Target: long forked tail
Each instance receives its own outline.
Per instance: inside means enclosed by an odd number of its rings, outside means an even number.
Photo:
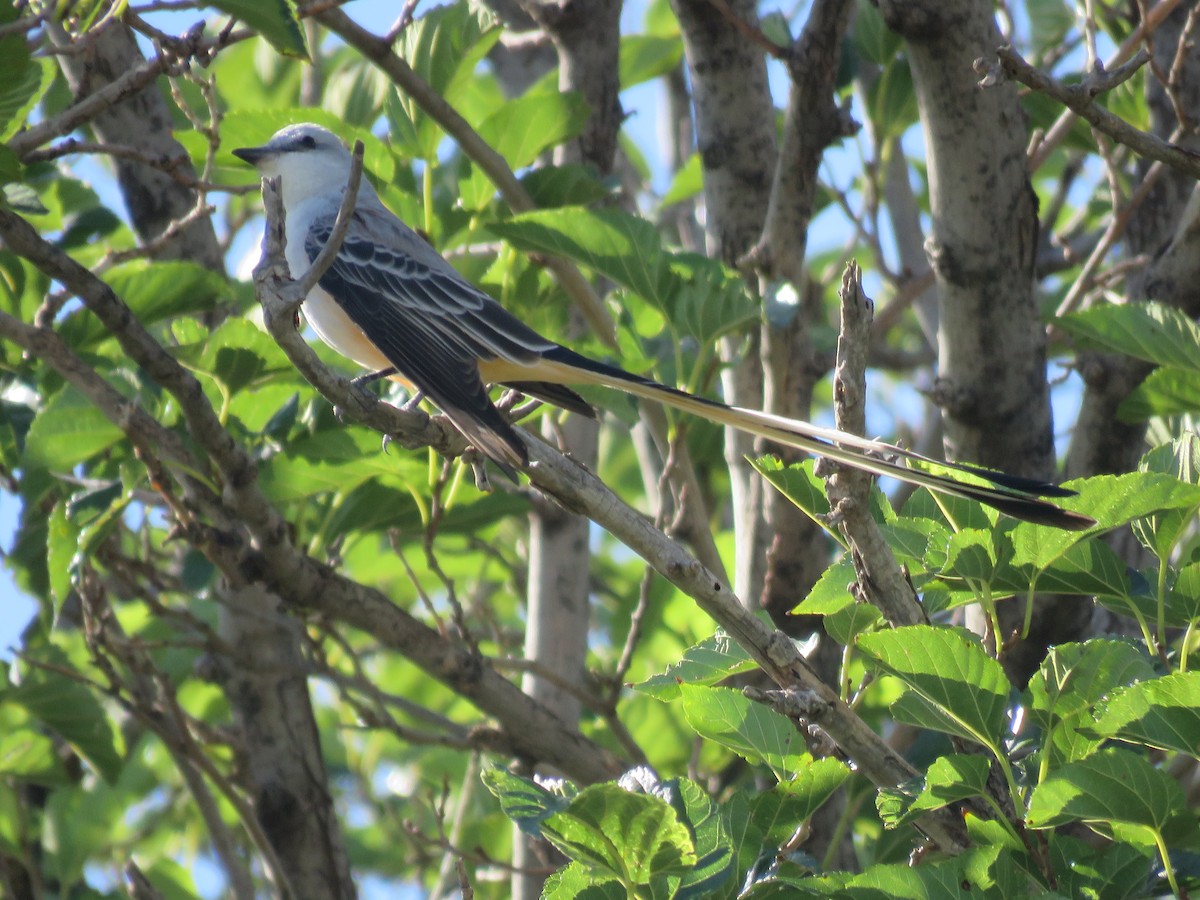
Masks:
[[[888,476],[945,494],[976,500],[1018,519],[1068,530],[1084,530],[1097,524],[1093,518],[1061,508],[1041,498],[1074,496],[1074,492],[1047,482],[994,472],[966,464],[934,460],[900,447],[773,414],[736,407],[698,397],[590,359],[563,347],[544,354],[544,363],[559,368],[564,382],[598,384],[662,403],[711,421],[879,475]],[[924,470],[927,465],[963,473],[967,480]]]

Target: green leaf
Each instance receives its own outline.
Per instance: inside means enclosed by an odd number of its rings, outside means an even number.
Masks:
[[[578,93],[542,92],[526,95],[508,102],[478,125],[478,131],[505,159],[513,170],[532,163],[540,153],[577,135],[587,120],[589,109]]]
[[[1141,756],[1126,750],[1113,748],[1101,751],[1085,759],[1061,767],[1035,788],[1030,798],[1026,825],[1036,829],[1051,828],[1081,820],[1090,826],[1120,824],[1141,826],[1161,833],[1171,820],[1187,810],[1187,801],[1178,783],[1166,773],[1154,767]]]
[[[20,197],[21,193],[31,193],[28,188],[23,185],[14,185],[9,183],[16,182],[21,176],[21,165],[16,153],[6,145],[0,145],[0,184],[5,186],[0,202],[17,209],[21,208]],[[36,195],[32,195],[35,200]]]
[[[914,821],[930,811],[976,796],[986,796],[987,782],[990,764],[985,756],[966,754],[951,754],[939,758],[931,764],[914,797],[906,784],[900,788],[882,789],[877,796],[877,808],[886,827],[892,828]]]
[[[553,873],[546,879],[541,896],[542,900],[628,900],[628,893],[618,880],[612,876],[600,874],[594,869],[582,863],[573,861],[566,866]]]
[[[864,58],[880,66],[887,66],[902,51],[903,43],[899,35],[888,27],[878,9],[869,4],[856,11],[851,34],[854,47]]]
[[[817,477],[814,470],[815,461],[810,458],[794,464],[785,464],[775,456],[764,456],[750,461],[756,471],[807,515],[820,525],[820,518],[829,515],[830,508],[823,480]]]
[[[522,168],[533,162],[540,153],[577,135],[587,118],[588,109],[577,93],[537,92],[506,102],[479,125],[478,132],[503,157],[512,169]],[[496,189],[491,180],[481,168],[471,163],[468,176],[460,183],[460,202],[465,209],[476,211],[484,209],[496,194]]]
[[[30,49],[23,33],[17,32],[0,38],[0,117],[0,132],[7,136],[24,123],[17,119],[18,112],[26,102],[28,92],[27,81],[34,66],[31,58]],[[0,6],[0,17],[4,9]]]
[[[47,565],[50,577],[50,588],[55,610],[59,610],[69,594],[75,572],[72,562],[76,552],[79,529],[76,525],[68,520],[65,501],[61,501],[56,504],[49,517],[47,539]]]
[[[766,844],[765,837],[752,819],[749,797],[749,792],[735,791],[719,807],[725,831],[729,836],[735,863],[736,884],[743,884],[746,874],[756,868],[764,852],[768,853],[778,849]]]
[[[1060,318],[1056,323],[1063,329],[1091,345],[1129,355],[1158,365],[1178,368],[1200,373],[1200,327],[1179,309],[1156,302],[1098,306]]]
[[[995,577],[997,555],[994,532],[971,528],[964,528],[952,535],[947,551],[947,556],[943,574],[985,584],[991,584]]]
[[[489,229],[525,252],[547,253],[567,257],[609,278],[662,308],[671,290],[671,276],[656,229],[646,220],[614,211],[577,208],[531,211],[504,222],[493,223]]]
[[[899,678],[913,694],[944,717],[948,732],[996,748],[1005,729],[1010,686],[999,663],[983,650],[975,636],[954,628],[918,625],[861,635],[856,644],[877,669]]]
[[[324,108],[338,113],[346,124],[369,130],[382,114],[386,102],[394,93],[394,85],[384,72],[371,62],[351,52],[346,57],[326,59],[324,74],[326,81],[322,102]]]
[[[1106,900],[1133,900],[1150,896],[1149,886],[1153,856],[1142,848],[1128,843],[1108,843],[1100,848],[1092,847],[1075,837],[1053,831],[1047,833],[1051,864],[1059,879],[1059,892],[1066,897],[1097,897]]]
[[[703,188],[703,171],[700,154],[695,153],[675,172],[666,192],[661,200],[661,204],[664,208],[699,195]]]
[[[1039,590],[1058,593],[1107,597],[1126,597],[1131,590],[1127,566],[1108,545],[1098,540],[1088,540],[1068,547],[1061,556],[1040,573],[1028,568],[1022,570],[1015,580],[1001,582],[996,587],[1017,593],[1024,592],[1034,579]]]
[[[730,835],[720,809],[704,789],[688,778],[666,782],[663,786],[669,793],[670,801],[692,834],[696,858],[695,864],[683,877],[672,900],[702,900],[717,895],[718,890],[730,880],[734,873],[734,852]]]
[[[209,0],[212,6],[244,22],[260,34],[281,54],[305,60],[309,58],[304,33],[293,5],[289,0]]]
[[[847,646],[851,644],[858,635],[873,628],[883,620],[882,613],[871,602],[857,601],[824,616],[823,626],[828,633],[838,644]]]
[[[82,756],[90,762],[108,783],[115,782],[123,763],[111,721],[91,691],[77,681],[57,671],[30,666],[22,683],[0,694],[0,703],[11,702],[23,707],[32,716],[73,746]],[[64,668],[71,666],[64,657],[54,656],[55,665]]]
[[[830,897],[839,900],[946,900],[961,900],[965,897],[983,896],[982,892],[971,891],[973,884],[967,879],[963,859],[958,858],[915,866],[896,864],[874,864],[860,874],[852,876],[842,872],[815,878],[783,876],[760,880],[739,896],[739,900],[793,900],[800,897]]]
[[[610,191],[596,176],[591,167],[577,164],[540,166],[522,177],[522,183],[538,208],[545,208],[569,206],[584,206],[606,198]]]
[[[832,758],[813,759],[809,757],[792,778],[782,782],[753,798],[751,802],[751,815],[754,826],[769,842],[779,844],[787,842],[801,825],[810,818],[845,782],[851,774],[849,768],[839,760]]]
[[[177,316],[211,311],[228,291],[228,282],[220,274],[193,263],[180,261],[152,262],[138,260],[117,266],[105,273],[105,280],[130,308],[141,324],[148,327]],[[76,348],[92,346],[111,335],[102,323],[86,309],[79,309],[60,326],[64,338]]]
[[[878,140],[882,140],[898,137],[917,119],[918,111],[912,73],[907,60],[902,57],[897,57],[890,60],[870,85],[867,94],[868,115],[878,130]]]
[[[804,741],[794,725],[786,718],[746,698],[739,692],[729,688],[718,688],[692,684],[680,684],[680,691],[684,714],[691,726],[702,736],[728,748],[754,764],[763,764],[769,767],[780,781],[785,781],[803,764],[806,754]]]
[[[14,777],[26,782],[52,787],[69,784],[71,780],[49,737],[28,727],[20,727],[0,734],[0,774]]]
[[[456,3],[433,8],[412,23],[402,34],[398,52],[427,83],[452,106],[456,106],[464,91],[468,90],[477,66],[500,37],[501,31],[483,11],[474,8],[471,4]],[[388,118],[395,138],[403,140],[419,158],[432,162],[437,158],[438,147],[445,134],[414,99],[401,92],[396,92],[396,103],[388,103]]]
[[[1094,719],[1094,705],[1115,688],[1153,676],[1153,667],[1143,650],[1127,641],[1094,639],[1086,642],[1066,644],[1052,648],[1028,686],[1025,695],[1032,719],[1043,731],[1041,739],[1045,767],[1049,770],[1091,755],[1103,741],[1088,736],[1085,732]]]
[[[635,685],[636,690],[666,702],[676,699],[680,694],[680,683],[712,685],[733,675],[755,670],[756,666],[743,647],[721,630],[687,649],[680,661],[673,663],[663,672]]]
[[[307,437],[291,441],[283,452],[273,455],[260,466],[259,481],[268,498],[278,502],[287,502],[325,493],[347,495],[374,476],[395,479],[393,485],[406,485],[423,481],[427,476],[425,459],[417,454],[393,452],[387,455],[380,449],[378,435],[364,429],[344,429],[333,431],[322,431]],[[478,524],[479,516],[494,517],[497,510],[511,513],[514,509],[511,498],[498,497],[482,501],[479,509],[455,510],[454,516],[473,516]],[[411,514],[415,504],[397,506],[393,513],[406,518],[391,523],[397,526],[414,524]],[[339,526],[340,515],[330,525]],[[419,515],[414,523],[421,525]]]
[[[72,386],[66,386],[51,398],[35,417],[27,435],[23,457],[23,465],[62,474],[107,448],[122,438],[123,434],[88,398]]]
[[[858,602],[851,593],[849,587],[857,577],[851,560],[844,558],[827,568],[809,593],[793,611],[799,615],[832,615]]]
[[[569,804],[566,809],[551,815],[541,823],[542,835],[569,857],[619,878],[627,885],[645,885],[659,877],[685,874],[697,861],[689,829],[679,820],[674,808],[660,797],[626,791],[612,782],[585,787]]]
[[[229,318],[203,339],[174,348],[175,357],[187,367],[206,376],[220,386],[225,403],[248,386],[260,387],[282,378],[286,380],[294,378],[294,370],[281,349],[270,337],[251,322],[242,318]]]
[[[1200,478],[1200,436],[1186,433],[1179,438],[1154,448],[1145,454],[1139,462],[1138,474],[1154,474],[1171,478],[1188,485],[1195,485]],[[1177,544],[1193,529],[1197,507],[1190,505],[1163,510],[1133,523],[1133,530],[1139,541],[1164,564],[1169,560]]]
[[[576,789],[568,783],[563,783],[563,790],[558,793],[548,790],[534,781],[518,776],[498,767],[489,767],[482,772],[481,777],[485,785],[498,799],[505,814],[525,833],[540,838],[542,823],[548,818],[567,809]]]
[[[1097,638],[1081,643],[1068,643],[1051,648],[1027,688],[1028,705],[1036,722],[1045,729],[1054,727],[1055,723],[1080,716],[1114,689],[1153,677],[1154,667],[1140,647],[1122,640]]]
[[[1121,689],[1110,697],[1090,729],[1098,736],[1185,754],[1200,758],[1200,672],[1171,673],[1160,678],[1145,680]]]
[[[57,72],[57,65],[51,59],[39,58],[30,60],[19,76],[8,79],[0,78],[0,141],[8,141],[26,125],[30,114],[40,101],[52,83]],[[0,55],[11,48],[10,39],[0,40]]]
[[[1120,404],[1117,410],[1118,421],[1130,423],[1143,422],[1156,416],[1175,416],[1200,410],[1200,372],[1173,368],[1160,368],[1150,373]]]
[[[664,75],[676,68],[682,60],[683,45],[677,36],[630,35],[622,38],[620,43],[619,82],[622,90]]]
[[[701,347],[709,347],[724,335],[758,319],[758,308],[747,292],[741,279],[718,261],[698,254],[676,253],[668,257],[672,278],[671,289],[665,295],[665,311],[678,336],[694,338]]]

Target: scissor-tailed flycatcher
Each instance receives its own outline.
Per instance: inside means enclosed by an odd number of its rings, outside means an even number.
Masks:
[[[508,471],[528,463],[527,449],[516,429],[500,414],[488,396],[487,384],[500,384],[579,413],[594,417],[595,410],[566,384],[598,384],[669,405],[712,421],[874,473],[890,476],[948,494],[974,499],[1020,519],[1076,530],[1096,524],[1091,518],[1061,509],[1039,496],[1071,496],[1071,491],[1043,482],[930,459],[902,448],[800,421],[700,398],[585,357],[538,334],[463,277],[412,230],[384,207],[373,189],[363,179],[347,234],[333,263],[302,304],[305,316],[320,338],[338,352],[373,372],[396,372],[431,399],[475,446]],[[335,135],[314,124],[298,124],[281,129],[263,146],[232,151],[267,176],[279,176],[286,215],[287,261],[294,276],[306,271],[331,235],[351,168],[352,155]],[[965,481],[923,470],[922,465],[949,467],[965,474]]]

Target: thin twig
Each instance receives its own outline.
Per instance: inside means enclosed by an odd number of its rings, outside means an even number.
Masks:
[[[1146,15],[1136,29],[1104,64],[1109,69],[1119,66],[1132,57],[1144,40],[1146,34],[1154,30],[1179,4],[1182,0],[1160,0]],[[1031,172],[1039,169],[1066,138],[1078,117],[1075,111],[1069,109],[1063,112],[1047,132],[1038,147],[1030,154],[1029,167]]]
[[[1096,96],[1128,80],[1149,58],[1143,51],[1117,69],[1094,72],[1078,85],[1067,85],[1032,67],[1011,47],[1005,46],[996,50],[1002,74],[1054,99],[1071,109],[1101,132],[1144,157],[1164,163],[1194,178],[1200,178],[1200,154],[1163,140],[1155,135],[1136,128],[1095,102]],[[997,82],[997,70],[979,61],[976,69],[986,75],[981,85],[988,86]]]
[[[333,228],[328,239],[305,273],[296,279],[298,292],[306,297],[330,268],[340,251],[351,224],[363,172],[364,145],[361,140],[356,140],[353,149],[349,176]]]

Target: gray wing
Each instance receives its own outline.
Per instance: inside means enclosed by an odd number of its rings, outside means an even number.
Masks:
[[[410,229],[385,210],[358,209],[336,258],[319,283],[400,373],[437,404],[474,443],[499,462],[523,464],[528,460],[523,442],[492,404],[478,369],[479,361],[501,358],[532,363],[558,345],[535,332],[459,274]],[[305,240],[305,253],[313,261],[330,237],[336,215],[332,212],[313,221]]]

